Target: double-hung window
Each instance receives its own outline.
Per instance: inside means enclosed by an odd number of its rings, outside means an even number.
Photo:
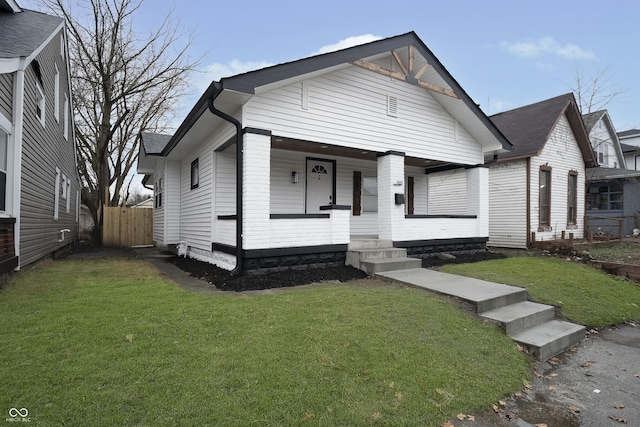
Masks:
[[[568,197],[567,204],[567,225],[573,226],[577,225],[577,183],[578,173],[575,171],[570,171],[568,177],[568,189],[567,193]]]
[[[540,231],[546,231],[550,228],[551,204],[551,168],[545,166],[540,167],[539,184],[539,225]]]

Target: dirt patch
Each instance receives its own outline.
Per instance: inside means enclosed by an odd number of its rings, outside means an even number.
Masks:
[[[346,265],[320,268],[291,269],[286,271],[258,274],[244,274],[240,276],[233,276],[231,272],[217,267],[211,264],[193,259],[174,256],[166,260],[175,265],[192,276],[210,283],[220,290],[237,292],[255,290],[260,290],[299,286],[312,283],[334,281],[345,282],[366,277],[368,275],[362,271]],[[443,259],[436,257],[423,259],[423,268],[435,268],[450,263],[461,263],[476,262],[507,257],[505,254],[486,251],[475,253],[456,255],[454,259]]]

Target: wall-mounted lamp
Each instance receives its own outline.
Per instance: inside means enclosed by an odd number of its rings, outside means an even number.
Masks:
[[[298,172],[294,171],[292,171],[291,176],[291,182],[295,184],[299,182],[299,176]]]

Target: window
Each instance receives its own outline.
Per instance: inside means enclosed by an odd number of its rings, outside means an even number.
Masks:
[[[69,178],[67,178],[63,173],[62,178],[62,188],[61,186],[62,200],[66,201],[65,205],[65,209],[66,213],[69,213],[70,209],[70,199],[71,183]]]
[[[568,186],[567,217],[567,225],[577,225],[577,183],[578,173],[575,171],[570,171],[568,177]]]
[[[64,139],[68,141],[69,131],[69,99],[67,94],[65,92],[64,108],[63,117],[64,115],[63,126],[63,133]]]
[[[7,176],[7,157],[8,135],[0,127],[0,211],[6,211],[6,196],[7,190],[6,186]]]
[[[36,115],[39,120],[44,127],[45,125],[45,96],[42,88],[40,84],[36,82]]]
[[[377,177],[362,177],[362,208],[363,212],[378,212],[378,198]]]
[[[163,179],[159,178],[156,182],[154,186],[154,204],[155,208],[161,208],[163,202],[162,198],[163,194]]]
[[[54,70],[55,68],[54,75],[54,117],[57,122],[59,122],[59,114],[60,92],[60,74],[58,69],[57,64],[54,63]]]
[[[550,226],[551,203],[551,168],[544,166],[540,168],[539,187],[539,223],[540,231],[547,231],[543,229]]]
[[[199,159],[197,158],[191,162],[191,190],[195,189],[199,187]]]
[[[619,182],[614,181],[610,182],[590,183],[588,189],[586,200],[588,210],[623,210],[623,185]]]
[[[58,220],[59,216],[59,208],[61,180],[61,173],[60,169],[56,167],[56,173],[54,191],[54,213],[53,218],[54,220]]]

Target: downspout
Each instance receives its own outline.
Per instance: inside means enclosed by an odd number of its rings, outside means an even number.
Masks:
[[[236,142],[236,266],[231,273],[233,275],[242,275],[243,269],[243,247],[242,243],[243,223],[243,205],[242,201],[243,179],[243,150],[242,127],[241,123],[233,117],[217,109],[214,104],[215,99],[219,96],[223,89],[221,82],[214,82],[215,91],[208,100],[208,108],[213,114],[228,122],[236,127],[236,132],[235,136]]]
[[[531,158],[527,156],[526,161],[526,244],[528,250],[531,246],[531,199]]]

